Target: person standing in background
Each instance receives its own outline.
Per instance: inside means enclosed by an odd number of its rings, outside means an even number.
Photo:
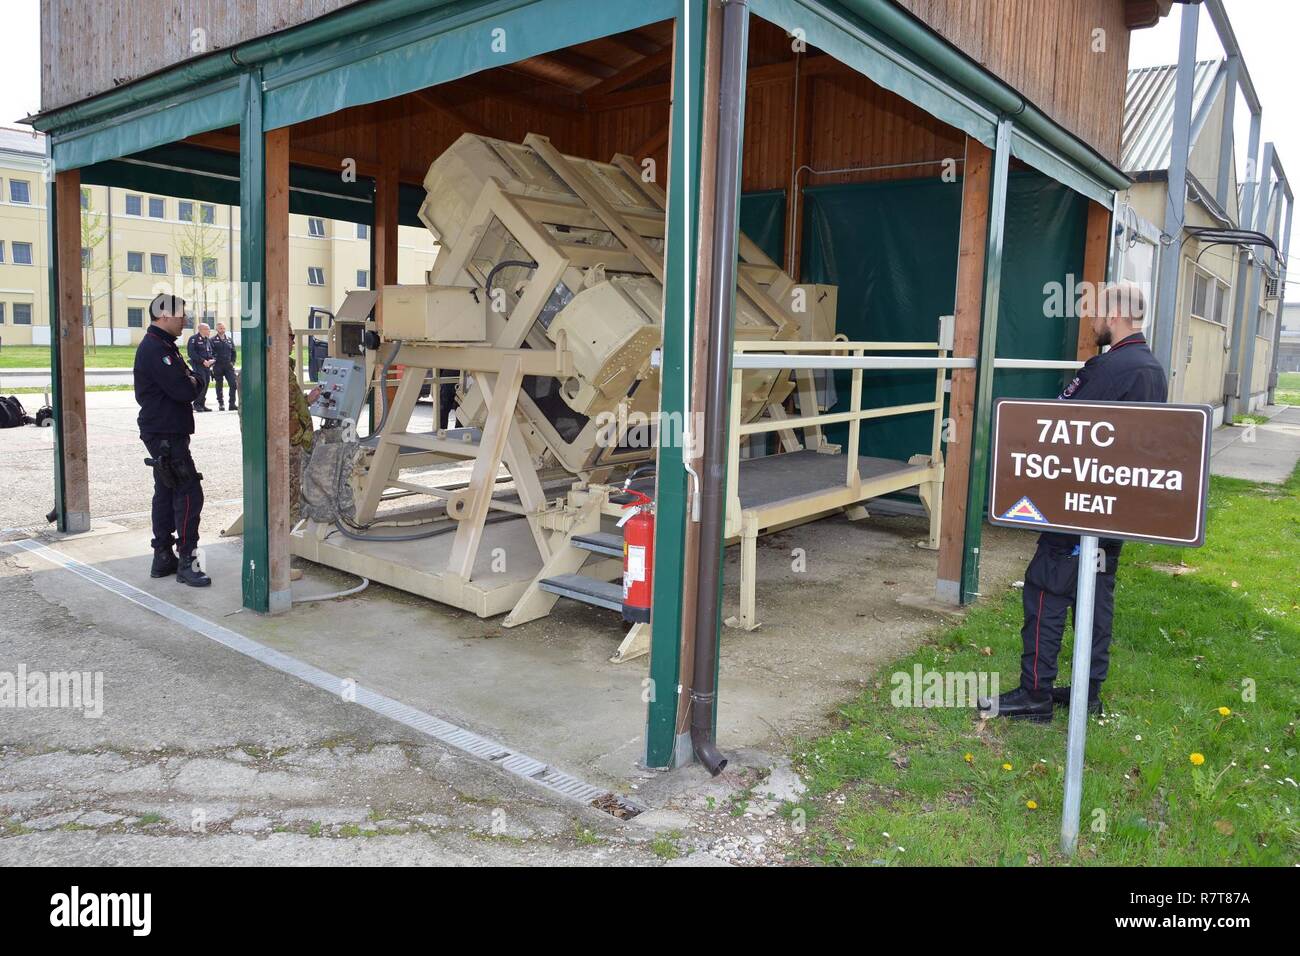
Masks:
[[[238,382],[235,370],[238,357],[236,345],[228,334],[224,323],[217,323],[215,332],[210,341],[214,362],[212,370],[216,385],[216,391],[219,410],[225,410],[223,386],[228,384],[230,391],[230,411],[238,411]]]
[[[187,351],[192,371],[199,383],[193,405],[196,412],[206,412],[211,410],[206,404],[206,396],[215,360],[210,339],[211,329],[204,323],[200,323],[195,332],[187,341]]]

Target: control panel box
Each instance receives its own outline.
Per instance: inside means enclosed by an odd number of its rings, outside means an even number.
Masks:
[[[328,420],[357,422],[364,400],[366,389],[366,379],[363,364],[351,360],[338,358],[326,358],[322,364],[318,381],[319,395],[309,408],[312,415]]]
[[[485,341],[487,334],[487,295],[479,288],[435,285],[387,285],[382,291],[383,328],[385,338],[413,342],[443,342],[460,343]]]

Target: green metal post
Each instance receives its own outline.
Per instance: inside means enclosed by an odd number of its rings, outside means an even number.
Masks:
[[[52,429],[54,446],[54,492],[57,529],[65,534],[68,530],[64,468],[64,432],[62,392],[61,341],[58,312],[59,288],[56,188],[51,157],[47,157],[49,175],[47,184],[48,266],[47,275],[49,285],[47,303],[47,310],[50,333],[51,379],[51,405],[54,410]]]
[[[265,144],[262,117],[262,94],[261,71],[255,68],[241,76],[242,107],[240,130],[241,288],[241,376],[244,523],[242,577],[243,606],[259,612],[269,612],[269,555],[267,465],[266,338],[264,288],[265,270]]]
[[[1004,117],[999,120],[994,149],[984,270],[983,293],[979,349],[976,367],[976,387],[972,446],[961,579],[961,604],[969,604],[979,596],[979,566],[981,539],[988,479],[991,424],[1002,260],[1005,228],[1008,171],[1011,145],[1012,122]]]
[[[699,143],[702,126],[701,92],[703,88],[707,0],[685,0],[675,27],[679,55],[674,75],[667,227],[667,257],[664,298],[659,441],[656,500],[655,565],[649,695],[647,714],[645,764],[651,768],[673,767],[681,664],[682,573],[687,515],[687,475],[682,456],[682,427],[685,423],[685,384],[688,379],[695,301],[699,195]]]

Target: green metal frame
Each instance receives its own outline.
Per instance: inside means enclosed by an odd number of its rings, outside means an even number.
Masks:
[[[269,611],[269,504],[267,484],[267,433],[265,287],[265,135],[263,129],[261,73],[256,68],[241,78],[242,109],[240,126],[241,296],[241,348],[240,403],[243,409],[242,423],[244,526],[241,582],[244,607],[261,612]]]
[[[980,551],[986,497],[989,477],[991,422],[999,304],[1001,292],[1001,274],[1005,226],[1008,174],[1013,129],[1011,121],[1004,117],[999,120],[994,144],[983,282],[983,298],[978,356],[976,364],[976,387],[972,443],[960,588],[962,605],[978,598]]]
[[[690,343],[694,326],[697,269],[694,251],[699,239],[699,147],[703,124],[702,91],[708,8],[707,0],[684,0],[684,9],[675,26],[677,47],[682,52],[675,70],[672,111],[666,247],[669,251],[664,286],[663,337],[660,400],[662,422],[685,422],[683,395],[691,357]],[[645,765],[663,769],[673,767],[681,669],[682,573],[688,512],[688,476],[683,462],[680,430],[661,427],[657,472],[652,634],[649,669],[651,693],[647,708]],[[690,37],[686,37],[686,20],[689,15]],[[689,128],[689,154],[685,142]]]

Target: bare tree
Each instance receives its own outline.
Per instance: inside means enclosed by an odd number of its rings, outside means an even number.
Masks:
[[[80,222],[83,312],[90,316],[91,333],[87,340],[93,352],[97,347],[93,328],[94,304],[101,299],[110,299],[114,292],[125,284],[127,277],[113,278],[109,253],[102,249],[109,237],[109,225],[105,214],[94,211],[90,191],[83,188]],[[112,327],[110,321],[110,345],[112,336]]]
[[[226,249],[226,235],[211,222],[204,222],[201,203],[192,203],[192,217],[180,229],[176,235],[175,246],[186,288],[181,294],[192,302],[197,321],[202,321],[208,305],[210,290],[219,283],[218,271],[221,253]]]

